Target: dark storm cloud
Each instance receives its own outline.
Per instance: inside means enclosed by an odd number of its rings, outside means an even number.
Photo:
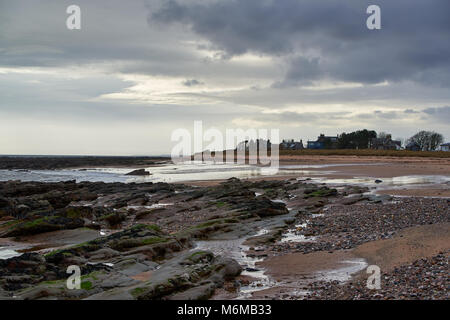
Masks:
[[[129,152],[142,152],[140,144],[155,146],[156,150],[169,151],[171,130],[180,127],[191,127],[194,120],[202,120],[206,123],[223,128],[266,123],[291,135],[315,138],[320,131],[332,134],[368,127],[407,137],[419,128],[431,128],[449,137],[449,116],[450,82],[450,0],[233,0],[140,0],[134,1],[112,0],[38,0],[0,0],[0,152],[67,153],[66,146],[90,146],[96,153],[99,145],[92,137],[102,133],[105,145],[101,152],[116,153],[119,144]],[[382,31],[369,31],[365,26],[368,4],[380,4],[382,11]],[[75,3],[82,9],[82,30],[69,32],[66,27],[66,7]],[[73,140],[53,140],[67,133],[70,126]],[[129,147],[129,140],[137,143]]]
[[[371,31],[366,28],[366,8],[374,1],[348,0],[280,0],[272,1],[250,0],[191,2],[167,0],[159,10],[149,15],[149,23],[179,23],[190,28],[196,33],[210,41],[218,50],[222,50],[225,56],[239,55],[248,52],[274,56],[300,56],[293,59],[286,59],[289,67],[285,80],[275,86],[304,84],[321,78],[368,83],[377,83],[385,81],[398,81],[409,79],[430,85],[450,86],[450,20],[448,16],[450,9],[450,0],[395,0],[379,0],[375,3],[380,6],[382,11],[382,30]]]
[[[318,58],[314,58],[308,59],[304,57],[298,57],[290,62],[290,67],[283,81],[274,83],[272,87],[277,88],[281,88],[286,86],[297,85],[311,85],[314,80],[318,80],[323,72],[320,67]]]

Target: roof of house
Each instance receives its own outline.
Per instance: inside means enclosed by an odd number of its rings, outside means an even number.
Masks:
[[[388,139],[384,138],[371,138],[371,140],[370,140],[372,144],[392,145],[394,144],[397,145],[401,145],[401,141],[397,140]]]
[[[443,143],[445,144],[441,144],[440,146],[450,146],[450,143]]]

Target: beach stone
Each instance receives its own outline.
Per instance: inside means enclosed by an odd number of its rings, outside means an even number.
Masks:
[[[131,176],[147,176],[152,174],[144,169],[136,169],[138,170],[134,170],[126,174],[126,175]]]

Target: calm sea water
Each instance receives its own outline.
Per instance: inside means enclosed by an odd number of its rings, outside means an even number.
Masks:
[[[298,174],[303,177],[313,175],[312,181],[331,184],[347,184],[374,185],[374,178],[368,177],[357,177],[350,179],[332,179],[321,177],[334,173],[333,168],[344,164],[308,165],[288,165],[280,166],[278,171],[274,174],[261,167],[251,165],[231,164],[220,164],[196,162],[187,162],[179,164],[167,164],[145,168],[152,174],[148,176],[127,176],[126,174],[138,168],[99,168],[54,170],[0,170],[0,181],[18,180],[25,181],[56,182],[74,180],[78,182],[84,181],[95,182],[121,182],[125,183],[162,182],[175,183],[173,182],[227,179],[233,177],[243,179],[268,175],[293,175]],[[406,176],[390,178],[383,178],[383,186],[392,186],[434,184],[441,184],[450,182],[450,176]],[[318,171],[314,169],[330,169],[325,171]]]
[[[97,182],[122,182],[127,183],[134,182],[138,183],[147,182],[173,182],[206,180],[227,179],[232,177],[241,178],[239,179],[261,176],[265,174],[267,169],[251,165],[229,164],[221,164],[194,162],[179,164],[169,164],[149,167],[145,169],[152,174],[149,176],[125,176],[132,170],[142,168],[101,168],[79,169],[55,170],[0,170],[0,181],[16,180],[27,181],[55,182],[62,181],[75,180],[78,182],[84,181]],[[292,174],[298,172],[306,173],[304,169],[322,168],[327,166],[307,165],[293,166],[280,167],[280,170],[275,174],[280,175]]]

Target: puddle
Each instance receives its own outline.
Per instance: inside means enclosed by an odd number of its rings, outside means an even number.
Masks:
[[[390,190],[416,189],[441,188],[444,190],[448,189],[448,185],[450,182],[450,177],[442,175],[410,175],[406,176],[401,176],[389,178],[359,177],[341,179],[343,178],[325,178],[315,177],[311,178],[306,182],[316,184],[326,184],[338,189],[348,186],[361,186],[371,188],[368,192],[364,193],[364,195],[380,195],[379,191]],[[432,198],[450,198],[445,196],[421,196],[419,197]],[[407,195],[401,196],[394,193],[390,196],[401,197],[416,197],[413,195]],[[302,181],[299,177],[297,181]]]
[[[14,250],[8,249],[1,249],[0,247],[0,260],[4,260],[9,259],[15,257],[21,256],[24,253],[20,253]]]
[[[335,281],[344,282],[350,280],[353,274],[365,269],[368,265],[364,259],[358,259],[346,260],[340,263],[345,264],[345,266],[337,269],[321,271],[317,272],[317,279],[320,281]]]
[[[295,228],[288,229],[286,233],[283,234],[281,239],[280,240],[281,243],[290,242],[314,242],[317,238],[312,236],[310,237],[306,237],[305,235],[299,234],[299,230],[300,231],[306,228],[309,221],[306,222],[301,224],[299,224],[295,225]]]
[[[385,163],[335,163],[333,164],[323,164],[319,165],[309,164],[302,165],[298,164],[292,165],[280,165],[280,169],[306,169],[304,168],[318,169],[334,167],[341,167],[356,166],[360,166],[381,165]]]
[[[101,264],[102,265],[110,267],[114,267],[114,264],[113,263],[103,262],[87,262],[88,265],[92,265],[93,266]]]
[[[127,206],[127,209],[137,209],[135,210],[142,209],[148,209],[163,208],[167,206],[171,206],[175,204],[172,203],[158,203],[148,206]]]
[[[265,270],[256,266],[257,263],[263,261],[264,258],[249,257],[246,253],[250,247],[243,244],[248,237],[229,240],[219,240],[197,241],[194,248],[190,250],[207,250],[212,252],[216,255],[221,255],[225,257],[229,257],[237,261],[243,268],[241,275],[252,277],[256,280],[247,285],[240,288],[238,296],[236,299],[245,299],[251,297],[251,293],[273,287],[276,283],[265,274]],[[259,236],[267,233],[268,229],[262,229],[252,236]]]
[[[316,237],[307,237],[303,235],[295,233],[294,231],[292,232],[288,230],[288,232],[284,234],[281,240],[280,241],[281,243],[290,242],[314,242],[316,239]]]
[[[418,185],[441,184],[445,184],[450,181],[450,177],[446,176],[438,175],[411,175],[409,176],[401,176],[389,178],[358,177],[354,178],[344,179],[335,178],[337,179],[329,178],[312,178],[311,182],[315,182],[340,185],[345,184],[351,185],[355,185],[376,186],[377,188],[392,187],[410,185]],[[380,180],[380,183],[376,183],[375,180]]]

